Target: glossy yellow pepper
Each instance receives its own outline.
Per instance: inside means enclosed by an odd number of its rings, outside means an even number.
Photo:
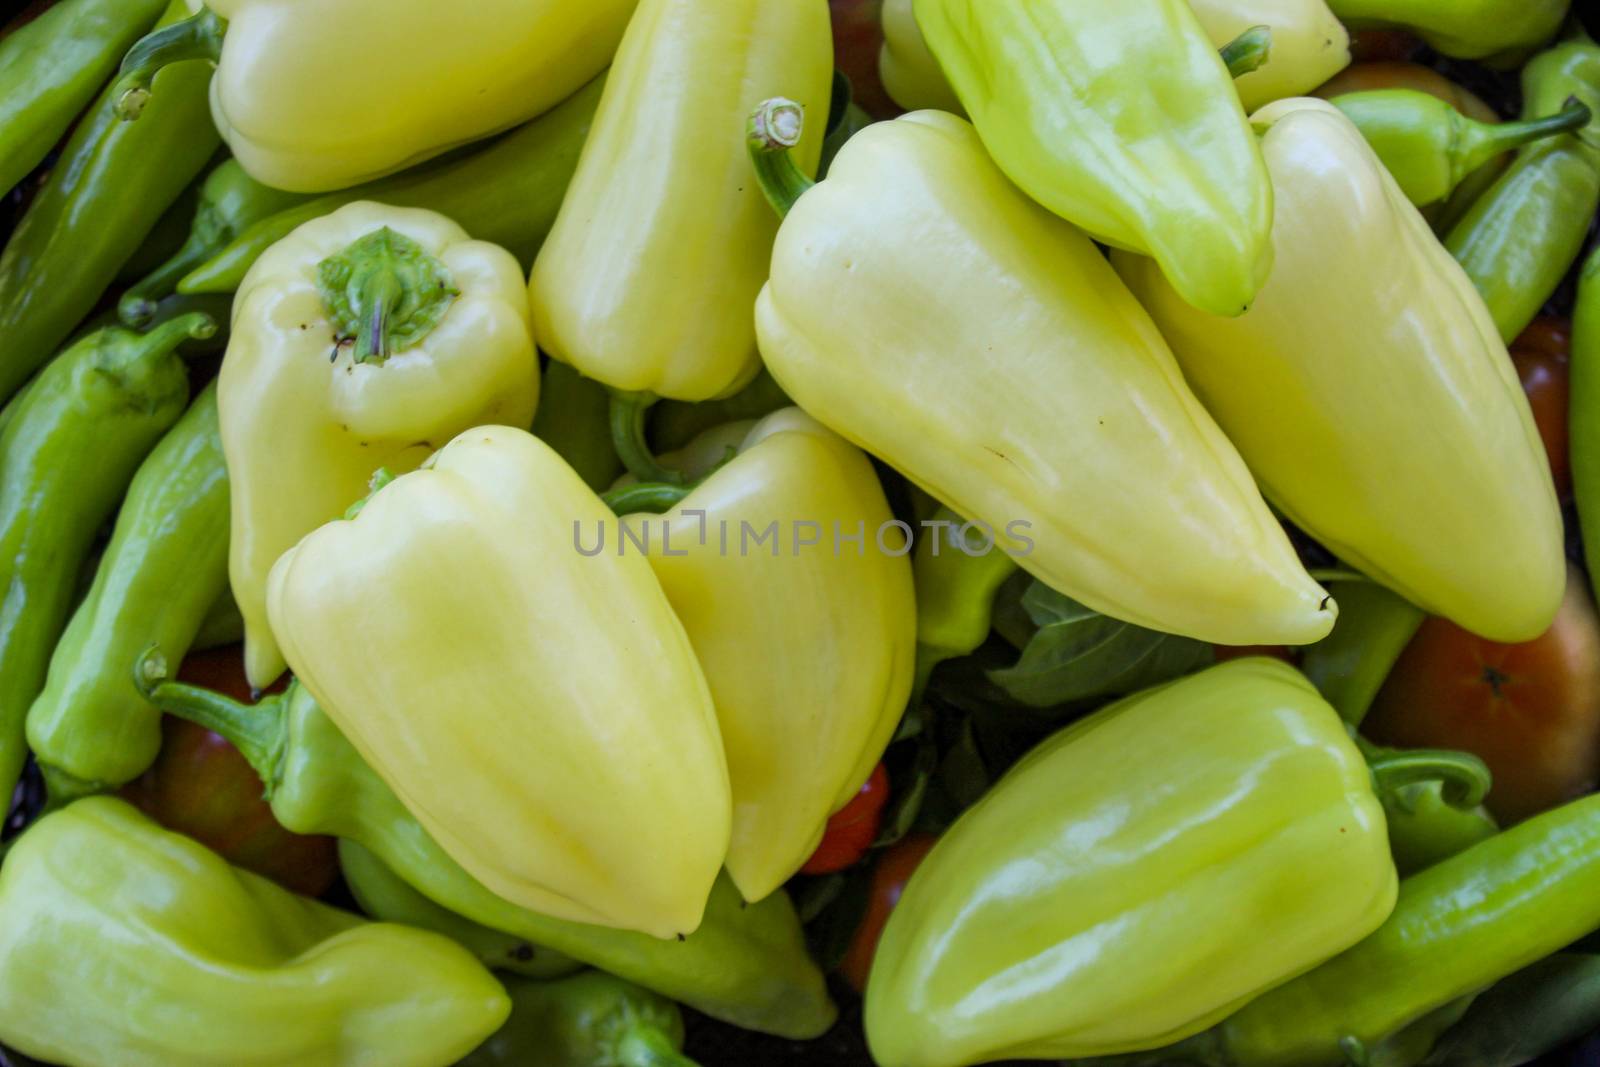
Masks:
[[[205,56],[218,64],[210,86],[212,118],[230,150],[251,177],[271,187],[296,192],[323,192],[349,187],[400,170],[541,115],[589,81],[609,64],[638,0],[482,0],[460,5],[428,0],[209,0],[207,9],[191,19],[152,34],[135,46],[124,65],[124,113],[136,116],[153,74],[162,63]]]
[[[417,470],[378,488],[352,518],[325,525],[283,556],[271,573],[270,620],[298,677],[364,757],[447,853],[483,884],[508,901],[552,916],[672,937],[694,931],[728,848],[730,818],[729,785],[712,700],[692,646],[644,556],[587,549],[588,532],[611,512],[554,451],[524,430],[489,425],[464,432]]]
[[[831,30],[826,4],[791,0],[642,0],[616,57],[587,143],[558,218],[535,263],[529,286],[536,340],[544,351],[615,390],[699,401],[736,390],[759,369],[750,307],[763,282],[777,225],[750,176],[739,132],[754,105],[778,91],[801,101],[818,119],[797,152],[808,175],[817,168],[831,87]]]
[[[1372,777],[1336,712],[1296,670],[1274,659],[1235,660],[1125,699],[1064,729],[1034,749],[944,834],[910,880],[883,933],[866,991],[865,1024],[872,1051],[881,1067],[953,1067],[994,1059],[1096,1056],[1154,1048],[1203,1030],[1261,993],[1342,951],[1381,925],[1395,905],[1398,882]]]
[[[1305,572],[1240,458],[1190,391],[1159,333],[1086,235],[1027,199],[991,161],[969,123],[936,110],[870,126],[850,140],[834,161],[827,180],[800,194],[777,239],[769,281],[755,308],[761,351],[775,379],[808,412],[986,530],[1039,579],[1097,610],[1148,627],[1229,644],[1308,644],[1330,630],[1335,613],[1326,593]],[[781,168],[781,155],[758,155],[758,168],[778,159],[779,174],[765,177],[795,193],[804,180]],[[776,116],[776,133],[794,120],[791,112]]]
[[[300,227],[257,259],[234,300],[233,330],[219,378],[219,422],[231,485],[230,581],[246,626],[246,666],[252,684],[263,688],[281,673],[285,664],[266,619],[266,581],[274,561],[305,534],[337,516],[360,497],[375,469],[410,470],[457,433],[484,422],[530,425],[538,398],[538,365],[528,326],[520,269],[511,255],[494,245],[473,241],[453,222],[432,212],[357,202]]]
[[[1239,449],[1277,507],[1345,560],[1425,609],[1499,642],[1530,640],[1551,624],[1565,585],[1562,522],[1545,455],[1513,367],[1483,301],[1348,119],[1329,103],[1299,98],[1270,105],[1255,117],[1277,191],[1277,267],[1249,314],[1229,321],[1190,309],[1149,261],[1118,253],[1113,261],[1168,338],[1191,384]]]
[[[1236,315],[1247,309],[1271,269],[1272,187],[1227,68],[1185,0],[1120,0],[1116,4],[1063,0],[913,0],[917,24],[997,164],[1027,195],[1104,243],[1153,256],[1186,299],[1213,314]]]
[[[744,437],[737,456],[708,477],[667,516],[631,516],[628,527],[649,537],[650,560],[706,671],[721,728],[733,791],[733,830],[726,866],[745,899],[765,898],[796,872],[819,843],[828,816],[853,798],[883,753],[905,707],[911,686],[916,618],[910,561],[901,535],[891,529],[889,552],[878,547],[878,534],[894,519],[868,458],[795,407],[762,419]]]
[[[1350,63],[1349,34],[1323,0],[1190,0],[1190,6],[1214,46],[1221,47],[1252,27],[1265,24],[1271,30],[1270,50],[1264,65],[1235,79],[1234,84],[1247,112],[1274,100],[1308,93]],[[907,109],[936,108],[962,114],[959,102],[932,55],[914,19],[911,0],[883,0],[882,25],[885,41],[880,54],[879,73],[892,99]]]

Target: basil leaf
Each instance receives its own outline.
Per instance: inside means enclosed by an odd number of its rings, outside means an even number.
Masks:
[[[1039,628],[1026,645],[1014,667],[988,671],[988,678],[1016,701],[1036,708],[1127,694],[1188,673],[1214,662],[1214,651],[1208,643],[1150,630],[1102,615],[1035,580],[1021,600],[1023,607]]]

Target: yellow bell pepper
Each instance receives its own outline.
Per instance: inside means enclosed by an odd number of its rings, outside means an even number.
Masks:
[[[417,470],[378,488],[349,520],[332,522],[304,539],[273,567],[269,615],[296,675],[368,762],[453,860],[506,901],[556,917],[672,937],[695,930],[727,850],[731,814],[727,773],[710,694],[688,638],[643,555],[585,552],[578,533],[611,516],[603,503],[548,445],[520,429],[486,425],[461,434]]]
[[[1118,253],[1113,262],[1168,338],[1190,382],[1238,448],[1277,507],[1345,560],[1425,609],[1495,641],[1524,641],[1542,634],[1555,615],[1565,584],[1562,522],[1546,458],[1516,374],[1482,299],[1348,119],[1328,102],[1299,98],[1270,105],[1255,116],[1278,198],[1275,271],[1249,313],[1234,320],[1205,315],[1190,308],[1146,259]]]
[[[733,791],[733,829],[726,867],[746,900],[762,900],[795,873],[819,844],[827,818],[854,797],[883,753],[905,707],[912,679],[916,618],[910,562],[899,541],[887,553],[877,546],[877,533],[894,519],[867,457],[795,407],[762,419],[744,438],[737,456],[708,477],[667,516],[630,516],[629,527],[650,539],[649,558],[706,671],[721,728]],[[776,534],[759,545],[752,540],[770,529]]]
[[[472,240],[452,221],[429,211],[358,202],[300,227],[257,259],[234,302],[233,326],[218,385],[220,429],[231,485],[230,581],[246,627],[246,669],[252,684],[265,688],[285,667],[266,617],[266,582],[274,561],[308,532],[338,516],[361,495],[375,469],[411,470],[462,429],[489,422],[529,426],[539,397],[538,363],[529,332],[520,270],[513,256],[497,246]]]
[[[789,0],[642,0],[615,59],[594,124],[560,214],[534,265],[529,288],[536,337],[543,350],[614,389],[698,401],[734,391],[754,376],[759,366],[749,309],[765,278],[776,223],[751,178],[738,132],[752,108],[773,91],[786,93],[809,107],[819,120],[797,151],[808,174],[816,171],[830,96],[832,64],[831,30],[826,4]]]
[[[166,62],[204,57],[218,63],[210,88],[212,116],[233,155],[258,182],[292,192],[323,192],[349,187],[405,168],[543,114],[585,84],[609,64],[638,0],[481,0],[463,5],[429,0],[208,0],[208,7],[193,18],[151,34],[133,48],[124,64],[124,113],[135,117],[155,71]]]
[[[1227,644],[1305,644],[1326,635],[1336,613],[1326,593],[1307,575],[1238,455],[1188,388],[1159,333],[1086,235],[1025,197],[989,158],[970,123],[942,112],[923,111],[865,128],[843,147],[824,182],[800,194],[780,232],[755,316],[761,351],[774,377],[804,409],[843,437],[889,463],[937,499],[977,522],[1037,578],[1099,611],[1148,627]],[[756,147],[758,170],[781,204],[806,181]],[[776,102],[761,123],[779,147],[795,119]]]
[[[1348,32],[1322,0],[1191,0],[1190,5],[1212,44],[1220,48],[1253,26],[1266,25],[1271,31],[1270,53],[1262,66],[1235,79],[1235,86],[1247,112],[1274,100],[1304,94],[1319,86],[1350,63]],[[883,0],[882,25],[885,41],[880,54],[879,73],[890,96],[906,109],[936,108],[962,114],[960,105],[914,20],[911,0]]]

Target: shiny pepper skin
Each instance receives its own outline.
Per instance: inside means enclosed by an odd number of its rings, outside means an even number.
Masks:
[[[1384,922],[1395,902],[1397,881],[1369,771],[1335,712],[1294,669],[1274,659],[1237,659],[1121,701],[1059,732],[1030,753],[945,833],[913,875],[883,932],[866,990],[866,1029],[873,1054],[881,1067],[956,1067],[995,1059],[1093,1056],[1152,1048],[1203,1030],[1251,998],[1348,947]]]
[[[500,247],[470,239],[455,223],[433,212],[358,201],[303,225],[256,260],[235,298],[232,334],[220,373],[218,399],[222,441],[231,483],[230,584],[246,623],[246,667],[252,685],[266,687],[283,671],[283,659],[266,617],[266,582],[273,563],[305,534],[340,515],[361,496],[379,466],[397,474],[414,468],[457,433],[483,423],[528,427],[537,405],[539,377],[517,262]]]
[[[1342,559],[1427,610],[1495,641],[1527,641],[1543,631],[1557,612],[1565,582],[1562,524],[1549,469],[1526,399],[1484,302],[1347,118],[1325,101],[1298,99],[1271,105],[1255,116],[1277,189],[1277,266],[1250,313],[1229,321],[1194,311],[1147,260],[1117,252],[1112,260],[1171,344],[1186,375],[1278,507]]]
[[[511,1003],[493,976],[465,950],[440,935],[393,924],[372,924],[234,867],[187,837],[161,829],[123,800],[91,796],[43,818],[22,836],[0,869],[0,1038],[9,1046],[64,1067],[356,1067],[436,1067],[465,1055],[507,1019]]]
[[[484,885],[511,902],[559,917],[674,937],[695,930],[728,848],[731,809],[727,771],[710,692],[689,640],[643,555],[580,551],[580,533],[610,518],[604,504],[550,448],[524,430],[488,425],[462,433],[416,471],[377,489],[352,519],[329,523],[282,556],[271,574],[267,608],[294,673],[446,852]]]

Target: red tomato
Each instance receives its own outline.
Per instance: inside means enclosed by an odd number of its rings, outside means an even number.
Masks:
[[[280,827],[264,799],[261,779],[234,747],[218,734],[170,715],[163,720],[163,746],[152,769],[125,788],[123,796],[166,827],[192,837],[236,865],[268,877],[297,892],[316,897],[331,887],[338,868],[333,838],[296,835]],[[240,646],[192,654],[183,661],[178,677],[243,701],[250,700]]]
[[[890,794],[888,774],[880,762],[854,797],[842,808],[828,819],[822,840],[814,852],[802,867],[800,873],[808,875],[828,874],[848,868],[860,860],[877,836],[883,810]]]
[[[1291,664],[1295,662],[1294,654],[1288,647],[1279,645],[1249,645],[1245,646],[1213,645],[1215,658],[1218,663],[1236,659],[1257,656],[1264,656],[1278,659]]]
[[[890,99],[879,78],[878,61],[883,39],[880,15],[882,0],[830,0],[836,67],[851,81],[854,101],[875,119],[889,118],[902,112]]]
[[[1534,321],[1510,346],[1510,353],[1527,397],[1541,438],[1546,450],[1557,491],[1564,499],[1572,490],[1567,437],[1570,325],[1565,319],[1542,317]]]
[[[872,872],[867,909],[860,925],[857,929],[838,968],[842,976],[859,992],[864,991],[878,943],[890,914],[897,904],[908,880],[937,841],[937,836],[929,834],[911,834],[892,846],[882,851]]]
[[[1478,121],[1498,123],[1501,118],[1491,107],[1469,90],[1434,70],[1416,63],[1395,61],[1404,57],[1373,57],[1374,61],[1358,62],[1336,74],[1315,91],[1313,95],[1326,99],[1349,92],[1395,88],[1409,89],[1428,93],[1450,104],[1461,113]]]
[[[1506,645],[1483,640],[1440,618],[1429,618],[1402,654],[1375,701],[1362,729],[1375,741],[1399,746],[1460,749],[1482,757],[1494,777],[1486,807],[1503,822],[1515,821],[1546,810],[1593,788],[1600,773],[1600,624],[1581,573],[1569,567],[1566,594],[1554,624],[1544,635],[1526,644]]]

